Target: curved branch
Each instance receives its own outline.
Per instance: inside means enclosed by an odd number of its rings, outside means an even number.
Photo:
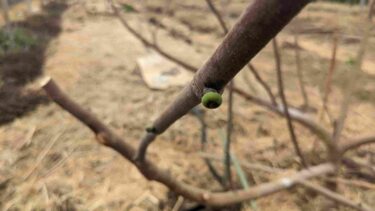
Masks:
[[[105,125],[97,118],[92,114],[84,109],[68,97],[58,86],[52,79],[48,78],[42,82],[42,87],[50,98],[68,112],[75,117],[94,132],[99,143],[108,147],[119,153],[127,160],[135,165],[138,169],[147,179],[156,181],[166,186],[170,189],[183,197],[188,198],[197,202],[213,206],[224,206],[234,204],[253,199],[266,196],[292,187],[299,182],[315,177],[324,175],[333,172],[335,169],[331,163],[324,163],[298,172],[291,176],[256,186],[248,190],[240,190],[224,192],[219,192],[213,193],[203,189],[197,188],[179,181],[167,171],[160,168],[153,162],[146,158],[143,163],[138,163],[133,160],[136,152],[133,146],[126,142]]]
[[[328,198],[345,206],[352,208],[356,210],[363,211],[375,211],[368,206],[368,205],[361,203],[357,203],[350,200],[341,195],[334,192],[319,185],[306,181],[302,181],[298,183],[300,184],[304,187],[314,191]]]
[[[144,45],[153,49],[160,54],[166,58],[187,69],[187,70],[194,71],[198,69],[198,68],[191,65],[179,59],[162,49],[155,43],[153,43],[149,41],[141,34],[131,27],[125,18],[121,15],[121,11],[116,7],[113,1],[114,0],[108,0],[109,3],[115,14],[118,18],[124,27],[134,36],[144,44]]]
[[[369,144],[375,144],[375,136],[370,136],[366,137],[355,139],[352,140],[342,144],[342,146],[340,148],[340,152],[343,154],[348,151],[354,149],[355,149],[361,146]]]

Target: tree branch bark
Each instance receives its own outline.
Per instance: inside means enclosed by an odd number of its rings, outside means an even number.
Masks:
[[[241,190],[213,193],[203,189],[197,188],[179,181],[167,171],[161,169],[154,164],[151,160],[146,159],[141,163],[133,161],[136,151],[130,144],[126,142],[105,125],[97,118],[92,114],[81,107],[67,96],[51,78],[45,78],[42,83],[42,87],[50,98],[64,109],[75,117],[94,132],[99,143],[111,148],[123,156],[127,160],[134,164],[138,169],[147,179],[156,181],[163,184],[176,193],[197,202],[213,206],[224,206],[241,202],[269,195],[294,186],[297,182],[309,179],[314,177],[321,176],[334,171],[334,166],[330,163],[326,163],[306,169],[286,178],[256,186],[248,190]]]
[[[213,89],[220,93],[222,92],[227,84],[249,61],[310,1],[302,0],[297,1],[293,0],[271,0],[265,1],[261,0],[257,0],[248,6],[237,22],[218,47],[213,54],[201,68],[195,74],[192,81],[186,86],[173,103],[169,105],[166,109],[153,124],[152,128],[152,132],[156,134],[161,134],[172,124],[184,115],[191,109],[198,104],[206,89]],[[152,141],[140,143],[140,152],[136,157],[138,161],[143,161],[147,147]]]
[[[139,33],[137,32],[128,24],[126,19],[122,16],[120,11],[114,4],[112,0],[108,0],[114,10],[116,15],[123,25],[127,29],[137,38],[143,43],[147,46],[152,48],[166,58],[173,62],[180,65],[188,70],[195,73],[198,68],[191,65],[177,58],[173,55],[165,51],[158,46],[154,45]],[[328,146],[331,144],[331,136],[329,131],[322,127],[317,123],[307,116],[297,110],[293,110],[289,107],[291,118],[302,125],[308,129],[320,139]],[[271,111],[276,113],[281,116],[285,117],[282,107],[281,107],[269,102],[251,95],[246,92],[238,87],[234,86],[233,89],[234,93],[235,93],[247,100],[252,102],[259,106],[267,108]]]

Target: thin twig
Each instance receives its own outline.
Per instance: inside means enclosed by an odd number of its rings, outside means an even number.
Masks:
[[[359,180],[350,179],[338,178],[332,178],[326,177],[328,178],[324,178],[324,180],[333,181],[347,185],[354,186],[361,188],[372,189],[370,190],[375,190],[375,184]]]
[[[197,107],[194,107],[191,112],[196,116],[199,121],[201,125],[201,150],[203,154],[206,150],[207,140],[207,125],[205,121],[205,117],[203,112]],[[211,162],[211,160],[207,158],[204,158],[204,160],[211,174],[218,183],[224,188],[225,188],[225,182],[223,178],[218,172],[214,166]]]
[[[303,73],[301,65],[300,52],[298,40],[298,35],[297,32],[294,36],[294,42],[295,48],[294,46],[295,51],[295,55],[297,74],[298,80],[301,92],[304,102],[303,107],[308,108],[309,106],[309,101],[307,93],[305,87],[305,85]]]
[[[262,171],[268,173],[279,173],[283,172],[283,170],[278,168],[267,166],[266,165],[250,163],[245,161],[243,161],[239,164],[245,168],[250,169],[256,171]],[[222,162],[223,158],[217,155],[206,153],[199,153],[200,156],[208,159],[217,161]]]
[[[336,59],[338,44],[338,33],[335,33],[333,36],[333,41],[332,52],[330,61],[330,65],[329,67],[327,76],[325,82],[325,87],[323,99],[322,108],[320,114],[320,119],[324,118],[323,117],[324,111],[325,111],[330,119],[331,119],[330,113],[329,110],[327,103],[328,103],[330,92],[331,94],[333,75],[335,70],[336,64]]]
[[[292,121],[290,115],[286,98],[284,91],[283,79],[281,67],[281,59],[276,39],[275,37],[273,40],[272,38],[272,44],[274,52],[276,65],[277,76],[278,82],[279,94],[281,98],[284,111],[286,118],[290,136],[295,150],[300,159],[303,166],[307,168],[307,164],[298,143],[295,133]]]
[[[172,211],[179,211],[181,208],[183,204],[184,200],[185,199],[181,196],[178,196],[178,198],[175,204],[172,209]]]
[[[234,81],[229,82],[229,90],[230,88],[228,99],[227,123],[226,138],[226,139],[224,147],[224,161],[225,177],[227,184],[227,188],[232,187],[231,163],[231,143],[232,139],[233,121],[233,89]]]
[[[350,150],[355,149],[356,149],[361,146],[371,144],[375,144],[375,136],[367,136],[369,137],[365,137],[351,140],[341,144],[340,149],[341,154],[343,154]]]
[[[229,30],[228,29],[225,22],[222,17],[220,13],[216,8],[214,4],[213,4],[211,0],[206,0],[206,2],[210,9],[212,11],[219,22],[224,32],[224,34],[227,34]]]
[[[299,185],[300,184],[304,187],[314,191],[332,200],[341,204],[342,205],[352,208],[356,210],[363,211],[373,211],[375,210],[371,208],[367,205],[361,202],[359,203],[354,202],[348,199],[341,195],[329,190],[328,189],[316,184],[306,181],[298,181]]]
[[[263,87],[266,91],[273,105],[277,105],[277,102],[275,97],[272,92],[270,87],[262,78],[259,74],[257,68],[256,70],[255,66],[250,63],[248,63],[247,66],[248,68],[252,73],[256,79]]]

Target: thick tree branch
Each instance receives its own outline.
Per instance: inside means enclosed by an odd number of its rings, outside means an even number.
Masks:
[[[256,80],[260,83],[267,93],[271,101],[274,105],[277,105],[276,99],[272,93],[271,89],[268,85],[262,78],[259,74],[256,68],[249,62],[247,65],[248,68],[254,76]],[[225,34],[229,33],[228,32],[228,28],[223,18],[220,13],[216,8],[214,4],[213,4],[211,0],[206,0],[207,3],[211,11],[212,11],[219,22]]]
[[[182,66],[188,70],[192,72],[196,72],[198,68],[191,65],[183,61],[178,59],[173,55],[159,48],[158,46],[154,45],[139,33],[137,32],[128,24],[126,19],[121,15],[121,11],[114,5],[112,0],[109,1],[116,14],[118,18],[124,26],[126,28],[137,38],[147,46],[152,48],[166,58],[173,62]],[[316,135],[328,146],[331,144],[331,136],[329,131],[322,127],[317,123],[307,116],[297,110],[289,111],[292,119],[309,129],[312,133]],[[276,106],[275,103],[271,103],[269,102],[253,96],[249,94],[240,88],[235,86],[233,88],[234,93],[235,93],[247,100],[252,102],[260,106],[265,107],[274,112],[284,117],[285,115],[283,111],[282,107]],[[288,109],[291,110],[291,108]]]
[[[199,99],[203,96],[207,88],[215,90],[221,94],[225,87],[243,67],[252,58],[287,24],[309,1],[305,0],[294,1],[290,0],[271,0],[265,1],[261,0],[257,0],[248,6],[235,25],[205,64],[197,71],[192,80],[184,89],[177,98],[159,117],[154,123],[152,128],[155,134],[159,134],[163,132],[172,124],[199,103]],[[143,161],[145,154],[138,154],[136,160]],[[146,149],[150,142],[142,142],[141,148]]]
[[[138,163],[133,160],[136,151],[132,146],[117,135],[92,114],[82,108],[65,94],[61,90],[53,80],[46,78],[42,83],[43,88],[52,100],[92,130],[95,134],[99,143],[111,148],[120,154],[126,159],[135,165],[142,174],[149,180],[154,180],[163,184],[178,194],[197,202],[213,206],[223,206],[238,203],[249,200],[269,195],[294,186],[297,182],[309,179],[314,177],[321,176],[334,171],[334,166],[330,163],[321,164],[298,172],[291,176],[256,186],[248,190],[240,190],[216,193],[212,193],[206,190],[194,187],[176,180],[174,176],[156,166],[152,161],[145,159],[143,163]]]

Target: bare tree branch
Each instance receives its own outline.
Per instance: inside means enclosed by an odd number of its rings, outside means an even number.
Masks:
[[[207,139],[207,125],[205,121],[205,116],[203,112],[196,106],[191,111],[194,116],[196,116],[199,121],[201,125],[201,151],[204,153],[206,151]],[[215,180],[224,188],[226,187],[225,184],[225,182],[223,178],[216,169],[209,158],[204,158],[204,160],[208,168],[208,169]]]
[[[327,105],[331,91],[333,76],[336,65],[336,59],[338,43],[338,35],[336,32],[333,37],[333,41],[332,52],[330,61],[330,65],[329,67],[327,76],[325,82],[325,88],[324,92],[322,109],[320,119],[322,119],[324,111],[329,115],[330,115],[328,105]]]
[[[263,87],[266,91],[271,101],[274,105],[277,105],[276,99],[272,93],[271,89],[268,85],[262,78],[259,74],[255,67],[249,62],[247,65],[248,69],[251,71],[255,78]],[[212,11],[219,22],[225,34],[229,33],[228,32],[228,28],[220,13],[216,8],[214,4],[213,4],[211,0],[206,0],[207,3],[211,11]]]
[[[258,70],[255,67],[255,66],[250,63],[248,63],[247,66],[248,68],[252,73],[256,79],[263,87],[266,91],[273,105],[277,105],[276,99],[272,92],[270,87],[262,78],[259,74]]]
[[[363,145],[374,144],[375,144],[375,136],[367,136],[369,137],[365,137],[351,140],[347,142],[341,144],[340,151],[342,154],[350,150],[355,149]]]
[[[357,203],[350,200],[341,195],[329,190],[328,189],[316,184],[306,181],[302,181],[298,182],[300,184],[304,187],[314,191],[332,200],[341,204],[342,205],[352,208],[356,210],[363,211],[375,211],[367,205],[363,203]]]
[[[224,32],[224,34],[227,34],[229,30],[228,29],[225,22],[222,17],[220,13],[216,8],[214,4],[213,4],[211,0],[206,0],[206,2],[210,9],[214,14],[219,22]]]
[[[244,12],[235,25],[205,64],[196,72],[193,79],[183,90],[174,101],[156,120],[151,128],[152,133],[159,134],[163,133],[169,126],[184,115],[191,109],[198,104],[207,89],[216,90],[219,94],[223,91],[225,87],[250,59],[254,57],[267,43],[273,37],[310,1],[306,0],[301,0],[297,2],[290,0],[271,0],[267,1],[257,0],[249,5]],[[152,141],[142,142],[140,145],[140,150],[136,157],[138,161],[142,162],[144,158],[147,147],[154,139],[148,139]]]
[[[108,1],[112,6],[112,7],[116,12],[117,16],[121,22],[124,26],[126,28],[137,38],[141,40],[141,42],[145,41],[147,46],[152,48],[163,56],[171,61],[184,67],[188,70],[195,73],[198,68],[190,65],[183,61],[178,59],[171,54],[170,54],[149,42],[139,33],[134,30],[127,22],[125,18],[122,16],[120,11],[116,8],[111,0]],[[329,131],[328,131],[310,118],[300,112],[296,110],[290,113],[291,118],[305,127],[309,129],[312,133],[316,135],[328,146],[331,144],[331,135]],[[274,103],[270,103],[266,101],[251,95],[246,92],[238,87],[234,86],[233,89],[235,93],[239,95],[245,99],[254,103],[260,106],[265,107],[281,116],[285,116],[282,107],[277,107]],[[291,110],[291,108],[288,109]]]
[[[82,108],[65,94],[60,89],[52,79],[48,78],[42,82],[42,86],[50,98],[64,109],[71,114],[88,127],[94,132],[99,143],[111,148],[120,154],[126,159],[135,165],[142,174],[149,180],[154,180],[163,184],[178,194],[184,197],[195,201],[201,203],[213,206],[223,206],[238,203],[249,200],[269,195],[294,186],[297,182],[324,175],[333,172],[335,168],[331,163],[324,163],[298,172],[291,176],[256,186],[248,190],[240,190],[216,193],[212,193],[206,190],[194,187],[176,180],[177,179],[166,171],[159,168],[151,161],[146,158],[142,163],[135,162],[133,158],[135,155],[136,151],[132,146],[117,135],[93,115]]]
[[[234,81],[229,82],[229,89],[230,89],[228,97],[228,105],[227,118],[227,122],[226,139],[224,149],[224,156],[225,176],[227,184],[227,187],[232,187],[232,183],[231,164],[231,143],[232,139],[233,121],[233,91]]]
[[[130,26],[126,19],[122,16],[120,9],[116,7],[114,2],[112,1],[114,0],[108,0],[115,14],[118,18],[124,27],[139,40],[146,46],[151,48],[153,49],[161,55],[168,59],[185,68],[189,70],[194,71],[198,69],[198,68],[191,65],[179,59],[162,49],[155,43],[153,43],[149,41],[140,33]]]
[[[290,116],[287,102],[286,97],[284,91],[283,79],[281,67],[281,59],[276,38],[272,39],[272,44],[274,52],[276,65],[277,76],[278,82],[279,94],[281,98],[283,107],[284,107],[284,111],[287,121],[289,132],[295,151],[299,157],[303,166],[307,168],[307,164],[305,159],[299,146],[299,145],[294,129],[291,117]]]
[[[308,106],[309,108],[309,103],[308,96],[305,89],[305,84],[302,70],[301,63],[299,45],[298,40],[298,36],[297,32],[294,36],[295,52],[295,56],[297,73],[298,81],[300,86],[301,92],[302,97],[303,95],[304,102],[303,107],[307,108]]]
[[[332,137],[330,132],[321,126],[313,120],[310,117],[303,113],[298,110],[288,107],[290,117],[295,121],[299,123],[308,129],[314,134],[318,136],[321,141],[323,141],[327,148],[331,148],[332,146]],[[241,89],[237,87],[233,87],[235,93],[240,95],[246,99],[258,105],[266,108],[272,111],[281,116],[285,117],[285,108],[282,106],[275,106],[271,103],[267,101],[257,98],[251,95],[250,95]]]

